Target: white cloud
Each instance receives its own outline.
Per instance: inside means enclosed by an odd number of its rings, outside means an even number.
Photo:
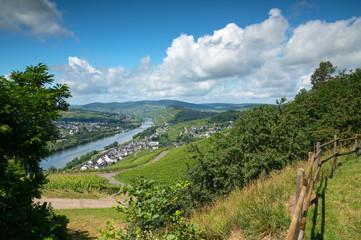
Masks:
[[[293,35],[286,44],[284,52],[286,64],[295,65],[297,66],[307,64],[316,64],[322,60],[331,60],[335,65],[353,67],[360,66],[361,58],[361,18],[354,18],[356,17],[345,20],[341,20],[332,23],[328,23],[320,20],[310,21],[303,25],[298,26],[294,31]]]
[[[230,23],[222,29],[214,31],[213,35],[206,35],[194,40],[194,36],[182,34],[174,40],[166,51],[167,55],[159,65],[152,65],[150,56],[144,57],[137,68],[127,69],[120,67],[109,68],[105,67],[94,67],[85,59],[70,56],[68,64],[54,67],[60,74],[56,76],[61,82],[69,84],[73,93],[75,103],[86,103],[96,101],[122,101],[166,98],[197,102],[261,102],[274,103],[275,99],[285,96],[290,99],[302,88],[310,88],[309,77],[320,61],[325,61],[329,60],[341,68],[351,69],[361,66],[361,18],[354,18],[329,23],[316,20],[292,28],[279,9],[270,9],[269,17],[262,22],[241,28],[234,23]],[[292,30],[290,37],[286,35]]]
[[[46,37],[63,35],[70,36],[74,36],[74,33],[61,26],[62,15],[60,11],[58,11],[55,3],[48,0],[0,0],[0,30],[21,31],[28,35],[33,35],[39,37],[42,41]]]

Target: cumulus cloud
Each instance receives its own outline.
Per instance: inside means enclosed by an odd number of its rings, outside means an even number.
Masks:
[[[310,21],[308,23],[298,26],[294,31],[294,33],[287,43],[284,50],[285,59],[285,63],[298,66],[306,63],[314,64],[324,59],[330,60],[337,65],[352,67],[356,67],[360,66],[361,58],[361,18],[354,17],[349,19],[328,23],[320,20]]]
[[[0,30],[20,31],[28,35],[33,35],[38,37],[43,40],[45,37],[52,36],[58,36],[62,35],[69,36],[74,36],[74,33],[61,26],[62,15],[60,11],[58,11],[55,3],[48,0],[0,0]]]
[[[75,97],[74,101],[81,103],[96,101],[122,101],[166,98],[197,102],[259,102],[274,103],[276,98],[284,96],[291,98],[302,88],[310,88],[309,77],[320,61],[331,60],[335,65],[351,69],[360,66],[361,60],[361,27],[361,18],[353,18],[330,23],[319,21],[312,21],[292,28],[279,9],[270,9],[268,18],[262,22],[241,28],[234,23],[230,23],[222,29],[214,31],[213,35],[206,35],[194,40],[194,36],[182,34],[174,40],[166,51],[166,56],[160,65],[152,65],[150,55],[141,59],[138,67],[131,69],[120,67],[109,68],[105,67],[94,67],[85,59],[80,59],[76,57],[69,57],[67,64],[52,68],[59,72],[58,78],[61,82],[69,84]],[[293,29],[291,36],[287,34]],[[99,97],[94,100],[94,94]]]

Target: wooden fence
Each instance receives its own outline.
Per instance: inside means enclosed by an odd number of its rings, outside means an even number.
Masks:
[[[310,204],[312,189],[315,183],[317,183],[319,179],[319,175],[322,165],[331,159],[333,159],[333,168],[336,168],[337,157],[354,153],[356,156],[359,149],[357,140],[361,138],[361,134],[359,134],[354,137],[346,139],[341,140],[335,135],[333,140],[323,144],[317,141],[316,148],[316,153],[312,152],[309,153],[308,164],[306,172],[302,168],[298,169],[297,176],[296,203],[296,208],[292,218],[292,221],[287,234],[286,240],[296,240],[294,239],[302,240],[306,223],[307,212]],[[352,151],[341,153],[338,150],[338,143],[349,141],[351,141],[354,140],[354,150]],[[333,143],[333,155],[330,156],[321,161],[320,159],[320,155],[324,147],[329,145]],[[315,161],[316,162],[316,166],[315,174],[312,178],[313,167]]]

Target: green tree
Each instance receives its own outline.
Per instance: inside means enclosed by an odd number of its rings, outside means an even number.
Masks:
[[[320,62],[319,66],[311,76],[311,82],[313,86],[312,88],[314,89],[318,89],[320,85],[330,80],[331,78],[331,74],[335,72],[336,71],[336,67],[334,67],[330,61],[326,61],[328,62]]]
[[[56,140],[58,133],[54,121],[60,117],[59,111],[67,110],[69,104],[64,100],[71,96],[68,86],[53,83],[53,76],[47,72],[47,66],[41,63],[36,66],[28,66],[24,72],[14,71],[10,73],[10,79],[0,76],[0,236],[4,239],[43,239],[49,237],[56,239],[66,239],[66,229],[67,219],[63,216],[56,216],[47,204],[33,204],[33,198],[40,198],[40,187],[47,181],[39,164],[48,155],[47,142]]]

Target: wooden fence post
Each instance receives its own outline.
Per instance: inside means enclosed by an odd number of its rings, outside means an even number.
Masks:
[[[317,158],[316,159],[316,171],[317,173],[317,169],[321,166],[319,166],[320,162],[320,155],[319,157],[320,153],[320,142],[317,142],[316,147],[316,154]],[[319,177],[317,174],[315,181],[317,182],[319,181]]]
[[[305,172],[303,168],[298,168],[297,173],[297,178],[296,195],[296,207],[300,196],[300,195],[303,185],[303,181]],[[303,207],[301,207],[301,209],[299,213],[297,225],[295,231],[294,240],[297,240],[299,234],[300,226],[300,220],[302,217],[303,210],[302,212]],[[299,200],[302,201],[303,201],[303,199]]]
[[[337,154],[336,156],[337,152],[337,142],[339,141],[335,141],[334,143],[334,147],[333,152],[335,156],[334,157],[333,167],[335,168],[336,166],[337,158]],[[334,135],[334,140],[336,140],[337,139],[337,135]]]
[[[298,168],[297,173],[297,177],[296,194],[296,204],[297,206],[297,202],[300,195],[301,190],[303,185],[304,173],[305,172],[303,168]]]
[[[355,150],[354,157],[357,157],[358,147],[358,139],[356,138],[355,141]],[[356,134],[356,137],[359,137],[358,136],[358,134]]]

